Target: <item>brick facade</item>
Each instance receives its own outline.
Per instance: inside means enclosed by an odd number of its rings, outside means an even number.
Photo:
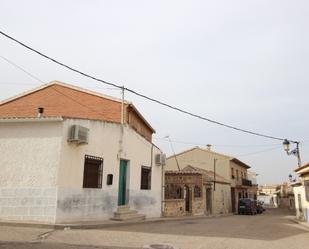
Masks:
[[[196,215],[203,214],[205,210],[205,198],[203,184],[203,178],[202,174],[194,172],[174,171],[166,171],[165,174],[165,195],[163,216],[173,216]]]
[[[35,90],[27,93],[0,104],[0,117],[36,117],[37,113],[38,107],[44,107],[44,117],[53,116],[61,116],[65,117],[86,119],[93,120],[99,120],[117,123],[121,123],[121,108],[122,104],[120,100],[107,96],[105,96],[59,82],[53,82]],[[154,130],[141,115],[132,104],[125,102],[124,109],[124,119],[129,126],[149,141],[151,141]]]

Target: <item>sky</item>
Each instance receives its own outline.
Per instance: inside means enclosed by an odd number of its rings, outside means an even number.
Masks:
[[[309,120],[308,116],[309,66],[309,2],[305,0],[274,0],[158,1],[115,1],[95,0],[89,1],[73,0],[33,1],[0,0],[0,30],[36,49],[66,64],[99,78],[128,88],[193,113],[237,127],[277,137],[300,141],[300,151],[303,164],[309,161]],[[172,154],[171,144],[177,153],[195,146],[212,145],[212,150],[236,157],[251,166],[258,175],[258,184],[283,183],[298,165],[296,157],[287,155],[283,149],[281,141],[254,136],[236,131],[185,115],[126,92],[124,98],[133,102],[143,115],[156,130],[153,140],[168,156]],[[0,101],[53,80],[57,80],[120,98],[120,90],[81,76],[47,60],[0,35]],[[6,61],[8,60],[36,77],[31,76]],[[166,140],[164,136],[169,136],[173,144]]]

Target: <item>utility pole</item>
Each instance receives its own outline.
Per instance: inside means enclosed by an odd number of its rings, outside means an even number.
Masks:
[[[122,97],[121,108],[121,125],[125,124],[124,123],[124,87],[123,85],[121,89],[122,93]]]
[[[175,158],[176,163],[179,171],[180,171],[180,167],[178,162],[177,157],[175,153],[174,146],[173,148],[172,142],[169,136],[165,136],[165,138],[167,138],[169,140],[172,151]]]
[[[216,189],[216,163],[217,159],[214,159],[214,192]]]

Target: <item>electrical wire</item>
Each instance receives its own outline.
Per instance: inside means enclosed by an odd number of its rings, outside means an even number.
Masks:
[[[5,33],[0,30],[0,34],[15,42],[31,51],[36,53],[45,58],[74,72],[82,75],[86,77],[105,84],[121,89],[153,102],[169,108],[174,110],[188,115],[208,122],[221,126],[241,132],[270,139],[284,141],[284,138],[267,135],[260,133],[240,128],[230,125],[196,114],[171,105],[161,101],[145,95],[136,91],[123,86],[118,85],[98,78],[78,70],[59,61],[46,55],[16,39]],[[289,141],[294,143],[297,141],[289,140]]]
[[[247,156],[254,155],[267,152],[272,151],[277,149],[282,148],[282,146],[279,146],[275,147],[268,149],[255,152],[248,153],[246,154],[239,155],[236,157],[243,157]]]
[[[101,115],[105,115],[105,114],[94,109],[86,105],[71,97],[67,95],[62,92],[57,90],[57,89],[52,87],[51,89],[58,93],[59,94],[67,98],[83,107],[87,108],[89,110],[94,113],[100,114]],[[32,78],[42,83],[44,83],[41,79],[31,73],[22,67],[18,65],[10,60],[0,55],[0,57],[4,59],[7,62],[12,65],[19,70],[20,70]],[[113,89],[115,89],[114,87]]]
[[[40,82],[41,83],[46,83],[44,82],[40,79],[35,76],[24,69],[16,64],[10,60],[4,57],[5,56],[0,56],[0,58],[1,58],[7,62],[8,63],[22,71],[29,76],[34,79]]]
[[[255,145],[242,145],[230,144],[226,145],[222,144],[211,144],[212,146],[219,147],[264,147],[277,146],[281,146],[281,144],[273,144]],[[205,146],[208,144],[206,143],[198,143],[183,141],[175,140],[171,140],[171,142],[178,144],[182,144],[198,146]],[[166,138],[154,137],[152,138],[156,140],[160,140],[164,141],[169,142]]]

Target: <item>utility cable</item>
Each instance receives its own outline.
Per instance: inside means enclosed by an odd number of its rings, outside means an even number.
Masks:
[[[102,115],[106,115],[104,113],[97,111],[90,107],[69,96],[60,91],[59,91],[55,88],[52,87],[51,89],[61,95],[80,105],[81,106],[86,108],[92,112],[95,113]],[[32,78],[42,83],[44,83],[43,81],[36,76],[29,72],[27,70],[20,66],[8,59],[0,55],[0,57],[10,64],[12,65],[19,70],[20,70]],[[114,87],[113,89],[115,89]]]
[[[263,144],[256,145],[250,144],[252,145],[246,145],[228,144],[211,144],[212,146],[217,147],[265,147],[280,146],[278,145],[282,146],[283,145],[279,144],[275,143],[277,144],[267,144],[261,145]],[[205,146],[208,144],[206,143],[201,143],[191,142],[176,140],[171,140],[171,142],[178,144],[182,144],[198,146]],[[165,138],[155,137],[152,138],[155,140],[160,140],[168,142],[170,141]]]
[[[0,59],[1,58],[7,62],[8,63],[20,70],[22,71],[29,76],[34,79],[40,82],[41,83],[46,83],[44,82],[40,79],[27,71],[10,60],[6,58],[5,57],[0,55]]]
[[[169,108],[174,110],[188,115],[214,124],[228,128],[241,132],[253,135],[276,140],[284,141],[285,139],[283,138],[267,135],[260,133],[240,128],[230,125],[198,115],[166,103],[153,98],[147,96],[143,94],[128,88],[100,79],[78,70],[61,62],[46,55],[16,39],[5,33],[0,30],[0,34],[15,42],[31,51],[36,53],[45,58],[74,72],[82,75],[86,77],[105,84],[121,89],[153,102]],[[297,141],[289,140],[291,142],[295,143]]]
[[[275,150],[280,148],[283,146],[279,146],[275,147],[268,149],[263,150],[255,152],[248,153],[246,154],[239,155],[236,157],[242,157],[247,156],[254,155],[267,152]]]

